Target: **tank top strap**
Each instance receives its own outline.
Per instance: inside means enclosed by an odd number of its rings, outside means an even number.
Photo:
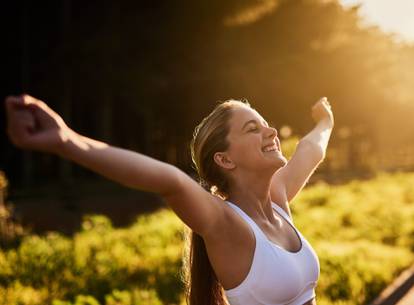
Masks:
[[[263,239],[267,240],[266,236],[264,234],[255,222],[240,208],[236,205],[229,201],[224,201],[229,204],[228,205],[240,215],[249,225],[252,229],[256,236],[257,237],[255,238],[260,237]]]

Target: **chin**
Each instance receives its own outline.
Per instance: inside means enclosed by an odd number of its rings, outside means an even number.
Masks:
[[[275,162],[275,166],[277,166],[276,170],[277,169],[278,169],[286,165],[288,161],[287,160],[283,155],[280,155]]]
[[[286,165],[288,161],[287,160],[280,152],[279,154],[271,157],[271,159],[268,158],[266,163],[265,168],[270,169],[268,170],[276,171]]]

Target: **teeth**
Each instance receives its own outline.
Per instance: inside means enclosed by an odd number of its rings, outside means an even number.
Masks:
[[[268,146],[270,147],[265,147],[263,150],[264,152],[275,151],[277,150],[277,146]]]

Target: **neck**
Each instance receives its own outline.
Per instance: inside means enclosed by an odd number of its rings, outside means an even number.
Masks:
[[[232,181],[228,194],[228,200],[238,206],[250,216],[253,218],[260,219],[264,218],[271,219],[273,213],[271,205],[271,199],[270,195],[271,181],[272,176],[261,173],[260,175],[239,175],[237,179]]]

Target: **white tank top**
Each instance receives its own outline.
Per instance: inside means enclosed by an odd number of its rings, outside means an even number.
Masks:
[[[273,209],[293,227],[301,242],[301,248],[296,252],[291,252],[271,242],[254,221],[242,210],[237,206],[230,202],[226,201],[249,225],[253,230],[256,241],[253,259],[249,272],[243,281],[236,287],[225,291],[227,298],[231,305],[302,305],[315,297],[315,288],[320,274],[318,257],[310,245],[295,227],[288,214],[280,207],[276,204],[272,202]]]

